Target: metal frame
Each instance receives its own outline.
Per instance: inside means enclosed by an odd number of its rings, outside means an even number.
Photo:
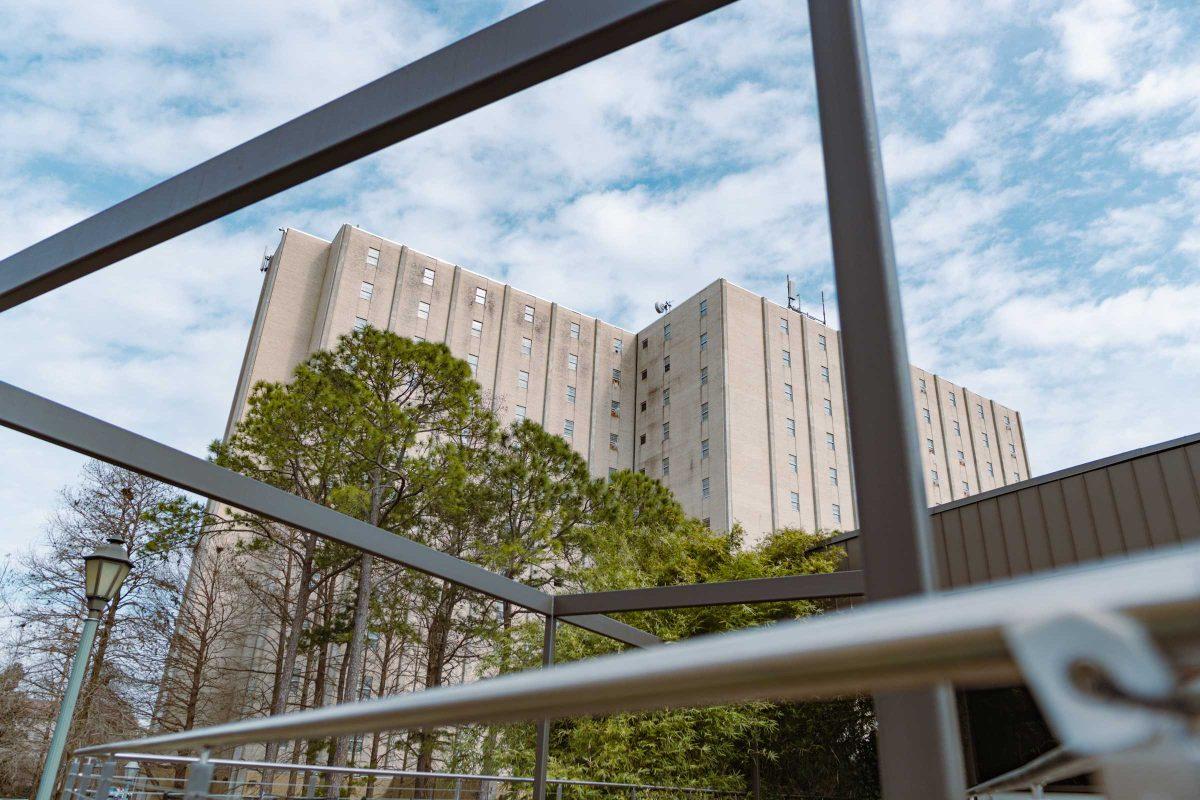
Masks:
[[[732,2],[723,0],[546,0],[177,175],[0,262],[0,312],[236,210]],[[808,0],[839,304],[844,327],[847,390],[860,518],[866,534],[866,591],[876,600],[932,590],[929,524],[921,481],[905,344],[859,0]],[[0,424],[382,556],[534,610],[553,621],[555,598],[460,561],[3,383],[0,387]],[[878,697],[883,788],[888,798],[957,799],[963,790],[961,756],[951,718],[952,698],[943,686],[914,695]],[[511,678],[399,699],[406,708],[427,708],[426,720],[501,718],[492,695],[500,687],[565,681],[591,668],[635,686],[663,673],[659,662],[675,664],[693,652],[721,661],[709,644],[698,643],[629,661],[557,668],[547,676]],[[787,649],[793,640],[779,630],[748,633],[752,658],[737,661],[742,675],[724,674],[723,683],[699,682],[654,686],[653,697],[688,700],[750,696],[767,692],[771,647]],[[562,598],[567,608],[606,602],[687,604],[687,597],[724,597],[728,603],[779,599],[763,586],[794,599],[803,590],[781,584],[668,591],[594,599]],[[655,638],[615,621],[578,612],[562,617],[573,624],[631,644],[651,644]],[[234,729],[259,731],[289,718],[234,725]],[[545,705],[542,716],[591,706]],[[331,721],[346,712],[332,707],[312,718]],[[817,627],[834,638],[845,619]],[[630,677],[613,663],[634,665],[645,673]],[[854,580],[844,577],[790,582],[795,585]],[[392,721],[408,724],[422,715],[406,713]]]
[[[1200,632],[1195,621],[1200,613],[1200,544],[1164,552],[998,583],[988,587],[865,605],[854,610],[564,664],[408,694],[81,748],[79,756],[136,751],[160,752],[368,732],[447,726],[470,722],[503,723],[581,715],[769,699],[814,699],[875,690],[910,690],[953,680],[967,686],[1019,680],[1022,675],[1010,647],[1011,630],[1025,621],[1083,609],[1122,615],[1142,625],[1168,653],[1195,661]]]

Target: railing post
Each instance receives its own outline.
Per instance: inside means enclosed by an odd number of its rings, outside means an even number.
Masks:
[[[107,800],[109,787],[110,788],[117,764],[115,759],[109,758],[103,764],[95,789],[94,796],[94,800]]]
[[[67,771],[64,780],[60,800],[71,800],[73,789],[79,773],[80,765],[80,759],[77,757],[72,759],[68,765]]]
[[[95,769],[95,761],[92,757],[87,757],[83,764],[78,781],[76,791],[79,797],[83,800],[87,800],[87,793],[91,786],[92,776]]]
[[[563,790],[563,784],[561,783],[556,784],[556,789],[555,794],[556,800],[562,800]]]
[[[208,796],[213,774],[214,766],[209,760],[210,752],[206,749],[200,752],[199,760],[190,764],[187,774],[183,800],[205,800]],[[105,800],[103,797],[98,800]]]
[[[317,787],[319,776],[316,771],[310,771],[305,786],[305,796],[308,798],[312,798],[316,797]]]
[[[839,312],[843,329],[843,351],[859,524],[862,535],[867,599],[881,600],[935,590],[929,514],[924,490],[910,375],[866,48],[859,0],[808,0]],[[875,698],[882,793],[886,800],[961,800],[966,786],[952,688],[944,685],[927,690],[877,694]]]
[[[461,800],[462,782],[462,778],[456,778],[454,785],[454,800]]]
[[[533,800],[545,800],[550,727],[551,719],[542,719],[537,725],[535,748],[535,766],[533,790]],[[551,611],[545,618],[542,658],[542,668],[548,668],[553,666],[556,635],[556,619]]]

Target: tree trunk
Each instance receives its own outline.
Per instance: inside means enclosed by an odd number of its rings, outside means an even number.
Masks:
[[[340,704],[354,701],[361,681],[365,638],[370,612],[373,559],[371,554],[365,552],[360,556],[359,575],[351,639],[348,645],[346,678],[339,699]],[[376,469],[372,474],[372,488],[368,523],[378,527],[382,492],[380,471]],[[335,737],[331,764],[335,766],[345,766],[350,737]],[[345,773],[336,772],[331,774],[330,785],[330,796],[337,798]]]
[[[275,716],[285,712],[300,639],[303,632],[303,625],[308,613],[308,607],[312,589],[313,565],[316,547],[316,536],[305,533],[305,543],[297,589],[297,594],[291,617],[287,642],[280,662],[280,678],[277,683],[271,705],[270,715]],[[280,744],[276,742],[269,742],[266,749],[266,761],[272,762],[277,760]],[[272,772],[266,779],[269,788],[274,776]]]
[[[444,669],[453,609],[455,588],[443,581],[440,598],[429,627],[427,648],[428,656],[425,673],[425,690],[442,685],[444,677]],[[438,731],[429,729],[422,729],[417,735],[419,745],[416,770],[422,772],[432,772]],[[423,789],[427,787],[428,779],[418,778],[418,786]]]

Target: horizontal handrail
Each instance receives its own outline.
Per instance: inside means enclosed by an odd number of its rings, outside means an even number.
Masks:
[[[1021,678],[1004,637],[1014,623],[1083,609],[1126,614],[1145,626],[1164,646],[1174,647],[1200,639],[1200,544],[925,597],[889,602],[746,631],[708,636],[662,648],[605,656],[542,670],[506,675],[473,683],[271,717],[248,719],[204,728],[82,748],[80,754],[201,748],[389,730],[428,728],[472,722],[501,723],[590,714],[716,704],[761,699],[808,699],[887,689],[908,689],[951,680],[966,685],[987,685]]]
[[[440,778],[444,779],[515,783],[534,783],[534,778],[526,776],[511,776],[401,770],[378,768],[341,767],[316,764],[303,764],[212,758],[208,762],[217,766],[228,766],[240,768],[300,772],[336,773],[392,777]],[[548,784],[604,788],[634,789],[727,795],[741,795],[745,793],[701,787],[686,787],[663,785],[548,778]],[[200,759],[194,757],[148,753],[118,752],[110,757],[117,761],[128,761],[166,763],[194,763]]]
[[[1043,786],[1059,781],[1095,772],[1099,767],[1099,760],[1093,757],[1079,755],[1065,748],[1060,747],[1050,751],[1015,769],[1002,774],[968,789],[965,794],[970,798],[978,797],[1004,791],[1029,789],[1035,786]]]

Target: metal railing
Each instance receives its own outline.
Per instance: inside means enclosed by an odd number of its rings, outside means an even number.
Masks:
[[[364,795],[373,800],[493,800],[526,796],[536,780],[532,777],[301,764],[213,758],[208,762],[224,776],[212,779],[205,795],[209,798],[253,798],[257,800],[314,800],[331,796],[329,775],[337,772],[349,778],[348,790],[351,795]],[[184,800],[187,778],[168,774],[171,767],[187,767],[197,762],[199,758],[148,753],[117,753],[102,761],[86,758],[72,761],[60,800]],[[709,798],[713,800],[747,799],[748,793],[701,787],[549,778],[545,779],[556,800],[602,800],[609,797],[624,800],[665,800],[669,798]]]
[[[1096,757],[1078,755],[1065,748],[1056,748],[1022,766],[967,789],[968,798],[985,798],[1004,792],[1028,791],[1035,797],[1041,796],[1046,785],[1095,772],[1099,769],[1100,761]]]
[[[415,693],[82,748],[77,754],[98,755],[132,751],[160,752],[381,731],[447,726],[469,722],[513,722],[590,714],[767,699],[819,698],[884,689],[910,689],[948,680],[967,685],[1021,680],[1022,675],[1010,650],[1009,633],[1023,622],[1080,610],[1118,614],[1138,622],[1170,653],[1200,642],[1200,545],[1159,553],[931,597],[895,601],[747,631],[715,635],[663,647],[608,656]]]

